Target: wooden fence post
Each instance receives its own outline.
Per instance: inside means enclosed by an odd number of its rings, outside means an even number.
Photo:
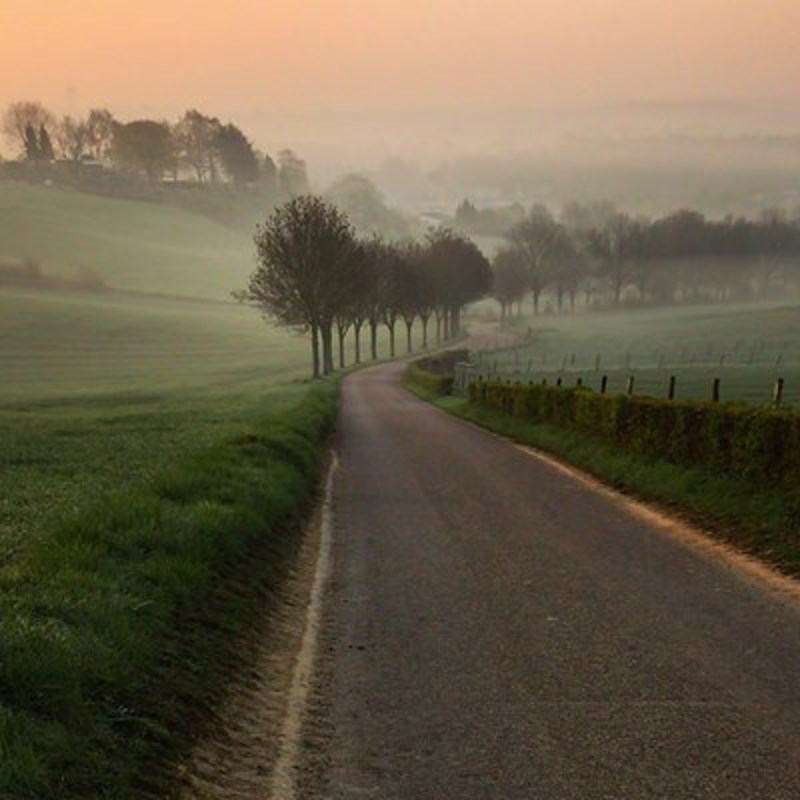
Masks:
[[[576,387],[580,388],[583,384],[583,379],[580,377],[578,377],[576,381]]]
[[[713,382],[712,389],[712,402],[720,402],[720,378],[715,378]]]
[[[562,378],[563,377],[559,376],[556,381],[556,385],[557,387],[561,387],[562,385]]]
[[[605,394],[607,390],[608,379],[608,375],[603,375],[601,381],[601,385],[600,390],[601,394]]]
[[[674,375],[670,377],[669,382],[668,395],[668,399],[671,401],[675,399],[676,378]]]
[[[776,407],[780,407],[782,401],[784,385],[784,378],[778,378],[775,383],[773,393],[773,402]]]
[[[628,396],[632,396],[634,389],[634,376],[630,375],[628,378],[627,383],[627,387],[626,391]]]

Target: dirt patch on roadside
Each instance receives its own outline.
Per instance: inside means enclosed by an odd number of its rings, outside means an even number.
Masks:
[[[249,653],[244,660],[249,664],[232,681],[224,704],[207,726],[208,733],[195,747],[191,757],[181,770],[184,787],[178,796],[181,800],[261,800],[270,797],[273,770],[280,751],[281,736],[295,663],[303,635],[305,616],[314,575],[320,539],[320,509],[307,527],[297,558],[279,596],[264,611],[263,619],[255,620],[251,632],[239,645]]]

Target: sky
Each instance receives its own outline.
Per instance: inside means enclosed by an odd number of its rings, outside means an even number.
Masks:
[[[267,145],[279,137],[344,138],[362,121],[366,130],[391,133],[393,121],[450,119],[449,137],[466,119],[509,119],[502,115],[546,109],[570,112],[636,103],[712,103],[800,97],[799,0],[290,0],[0,0],[0,106],[19,98],[38,99],[61,113],[80,113],[91,106],[108,106],[122,119],[140,116],[173,117],[191,106],[240,122]]]

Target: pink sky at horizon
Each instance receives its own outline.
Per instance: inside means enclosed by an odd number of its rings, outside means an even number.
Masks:
[[[797,97],[800,93],[799,0],[306,0],[297,3],[272,0],[229,0],[217,3],[177,0],[0,0],[0,107],[16,98],[38,99],[61,113],[81,113],[91,106],[105,105],[124,118],[139,116],[174,117],[189,106],[245,122],[274,115],[338,115],[423,113],[435,110],[464,113],[510,109],[558,107],[578,108],[641,100],[662,101]]]

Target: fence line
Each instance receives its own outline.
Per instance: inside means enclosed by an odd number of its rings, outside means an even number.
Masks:
[[[517,372],[511,376],[503,375],[497,371],[497,362],[495,361],[492,369],[483,370],[480,363],[460,362],[455,365],[455,373],[454,390],[464,393],[472,381],[479,380],[504,381],[508,384],[534,383],[530,376]],[[785,379],[779,376],[772,385],[771,390],[772,404],[777,407],[782,406],[784,399]],[[592,388],[585,384],[583,375],[576,375],[574,384],[566,384],[563,369],[561,373],[549,372],[549,377],[556,376],[554,385],[559,387]],[[669,374],[664,387],[664,397],[673,402],[677,396],[678,380],[677,375]],[[712,402],[722,402],[722,379],[718,376],[714,376],[711,381],[708,397]],[[634,374],[626,374],[624,395],[634,396],[636,383]],[[600,376],[599,389],[600,394],[607,394],[609,386],[609,374],[604,373]],[[540,378],[542,385],[548,385],[548,376]],[[519,379],[527,376],[527,381]]]

